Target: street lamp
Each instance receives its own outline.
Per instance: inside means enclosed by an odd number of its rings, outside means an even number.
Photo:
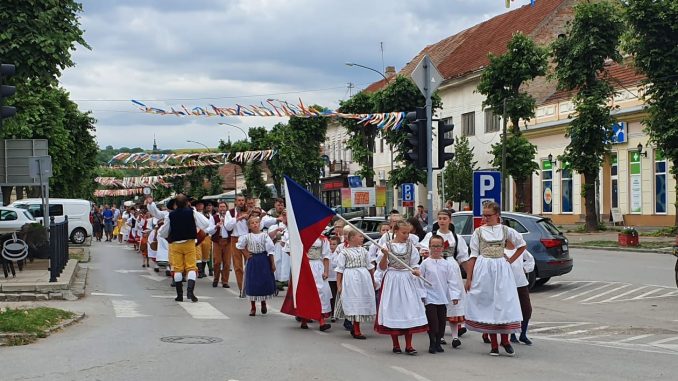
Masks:
[[[347,62],[344,64],[350,67],[355,66],[369,70],[377,73],[383,77],[385,84],[388,84],[389,80],[382,72],[373,68],[359,64],[351,62]],[[394,168],[392,163],[394,163],[392,146],[393,145],[389,144],[390,158],[390,166],[391,171],[389,174],[389,181]],[[391,203],[388,207],[386,211],[393,209],[394,201],[394,195],[393,188],[389,186],[389,192],[391,195],[390,199]]]
[[[210,148],[206,145],[200,142],[191,140],[185,140],[188,142],[197,144],[202,146],[206,148],[208,152],[212,152]]]
[[[248,135],[246,131],[245,131],[240,127],[233,124],[222,122],[217,123],[220,125],[224,125],[229,126],[236,128],[242,132],[245,136],[245,142],[248,138]]]

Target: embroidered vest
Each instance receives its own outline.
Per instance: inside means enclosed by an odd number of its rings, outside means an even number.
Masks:
[[[487,240],[484,238],[480,229],[477,230],[477,234],[479,235],[479,249],[480,253],[483,257],[488,258],[495,259],[504,257],[504,249],[506,245],[506,239],[508,230],[506,226],[502,225],[502,238],[498,240]]]
[[[307,256],[309,260],[318,260],[322,259],[322,244],[319,246],[312,246],[308,251]]]
[[[395,251],[392,242],[387,243],[388,248],[392,255],[398,258],[406,264],[409,264],[411,259],[412,253],[412,249],[413,245],[409,239],[406,243],[405,250],[402,254]],[[403,264],[395,260],[389,260],[388,267],[398,270],[403,270],[408,269]]]

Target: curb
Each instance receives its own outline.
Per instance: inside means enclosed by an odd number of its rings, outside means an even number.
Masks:
[[[570,243],[569,246],[571,248],[583,249],[592,250],[614,251],[633,252],[652,253],[672,255],[670,250],[657,249],[635,248],[608,247],[590,246],[575,244],[574,245]]]
[[[32,341],[26,344],[29,344],[40,338],[44,338],[49,336],[55,332],[63,329],[72,325],[80,321],[86,317],[86,313],[82,313],[70,319],[68,319],[57,325],[49,328],[43,331],[44,337],[38,334],[30,333],[14,333],[10,332],[6,333],[0,333],[0,346],[7,346],[7,339],[18,338],[28,339]]]

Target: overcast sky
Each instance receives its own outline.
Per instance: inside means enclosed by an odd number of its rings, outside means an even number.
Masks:
[[[345,62],[355,62],[381,71],[384,66],[394,65],[398,71],[423,48],[493,16],[508,11],[503,0],[171,0],[85,0],[81,19],[85,39],[93,50],[80,48],[73,54],[76,66],[65,71],[60,81],[83,111],[91,110],[98,121],[96,135],[100,146],[151,148],[154,134],[160,148],[199,148],[197,144],[185,142],[191,139],[215,148],[229,134],[234,141],[245,137],[237,128],[216,125],[219,121],[234,124],[244,129],[257,126],[270,126],[284,119],[255,117],[229,118],[184,117],[150,115],[139,112],[129,100],[139,99],[157,107],[257,104],[271,97],[296,103],[301,96],[305,104],[318,104],[334,109],[340,101],[349,97],[348,83],[354,83],[353,93],[381,78],[378,74],[361,68],[345,66]],[[515,0],[510,9],[529,4],[529,0]],[[383,65],[380,44],[383,43]]]

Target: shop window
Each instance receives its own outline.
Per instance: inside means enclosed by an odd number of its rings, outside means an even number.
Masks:
[[[573,213],[573,185],[572,170],[570,164],[566,162],[563,162],[561,172],[561,197],[562,213]]]
[[[642,190],[641,167],[641,155],[636,151],[629,151],[629,165],[630,187],[630,212],[634,214],[640,214],[642,211]]]
[[[667,213],[667,161],[662,152],[656,149],[655,154],[655,213],[659,214],[663,214]]]
[[[618,183],[618,157],[617,153],[612,153],[611,156],[611,208],[619,208]]]
[[[550,160],[542,160],[542,213],[552,213],[552,208],[553,202],[552,198],[553,164]]]

